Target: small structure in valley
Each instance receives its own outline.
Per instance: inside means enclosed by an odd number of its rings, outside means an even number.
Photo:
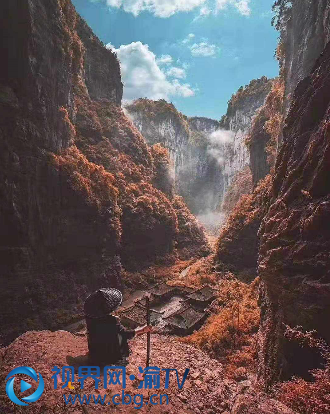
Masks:
[[[121,322],[126,326],[133,329],[146,323],[146,313],[145,300],[141,299],[141,301],[137,301],[129,307],[117,313],[120,315]],[[157,325],[157,324],[161,318],[161,313],[151,309],[150,312],[150,320],[152,325]]]
[[[216,297],[216,293],[214,289],[207,285],[198,289],[194,289],[189,287],[176,285],[169,285],[164,281],[150,288],[147,292],[150,296],[150,320],[152,325],[164,328],[170,332],[180,335],[185,335],[189,334],[200,327],[208,316],[207,307]],[[133,328],[145,324],[146,320],[146,299],[144,297],[134,302],[129,308],[120,309],[117,313],[120,317],[122,323],[129,328]]]
[[[148,291],[151,295],[151,304],[154,304],[158,302],[161,302],[173,296],[176,292],[176,287],[168,285],[167,283],[163,282],[158,284],[153,287]]]
[[[192,307],[188,306],[168,316],[165,320],[169,328],[175,333],[181,335],[186,335],[191,333],[202,325],[205,320],[208,314],[205,312],[198,311]]]
[[[187,295],[187,301],[190,305],[195,307],[199,309],[205,309],[216,297],[216,291],[212,288],[207,285]]]

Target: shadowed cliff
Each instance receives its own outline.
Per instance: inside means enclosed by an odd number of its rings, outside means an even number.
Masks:
[[[185,255],[204,254],[209,250],[203,231],[184,204],[174,199],[166,152],[151,150],[139,132],[126,117],[121,109],[122,87],[119,63],[114,53],[107,49],[78,15],[69,0],[50,0],[46,5],[41,1],[5,1],[0,4],[1,37],[6,40],[1,47],[1,56],[7,64],[0,67],[0,235],[1,279],[4,287],[1,291],[2,336],[7,339],[28,328],[53,327],[65,323],[79,315],[82,300],[90,290],[104,285],[120,286],[121,264],[129,268],[142,267],[154,262],[160,256],[173,255],[174,249],[183,250]]]

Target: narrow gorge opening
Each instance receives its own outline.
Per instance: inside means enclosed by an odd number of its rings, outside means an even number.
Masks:
[[[0,23],[2,65],[0,69],[0,361],[0,412],[17,412],[15,392],[25,401],[26,381],[20,391],[13,381],[16,367],[30,367],[44,379],[45,391],[28,410],[33,413],[68,412],[61,387],[49,386],[66,375],[53,375],[52,367],[79,369],[91,355],[91,330],[84,321],[92,319],[83,306],[92,292],[116,291],[118,301],[99,318],[120,330],[118,319],[129,331],[131,353],[125,361],[128,375],[127,392],[131,398],[140,387],[138,374],[145,365],[190,373],[184,386],[179,390],[172,385],[167,389],[171,402],[167,412],[222,413],[309,414],[330,412],[329,396],[330,346],[330,275],[329,188],[330,74],[330,1],[274,0],[162,1],[48,0],[1,0]],[[126,412],[132,407],[112,401],[99,412],[111,409]],[[72,379],[69,393],[77,397],[80,386]],[[86,392],[93,396],[96,389],[88,382]],[[142,411],[148,412],[154,407],[141,405]],[[137,336],[148,331],[152,337]],[[154,389],[142,390],[148,396]],[[111,395],[122,391],[114,387]]]

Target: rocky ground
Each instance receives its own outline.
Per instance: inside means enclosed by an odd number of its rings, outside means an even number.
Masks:
[[[182,390],[178,390],[176,378],[171,376],[169,390],[164,390],[164,376],[161,377],[161,388],[157,390],[142,390],[138,389],[139,380],[132,381],[128,379],[130,374],[139,375],[138,366],[145,367],[146,357],[146,336],[132,339],[130,361],[127,367],[127,376],[128,382],[125,393],[131,395],[142,394],[145,400],[152,394],[169,394],[169,405],[145,405],[141,408],[142,412],[193,413],[291,413],[288,409],[277,402],[251,391],[253,379],[237,382],[226,379],[225,370],[222,364],[218,361],[209,357],[206,353],[190,345],[182,343],[177,337],[154,334],[151,340],[151,365],[163,368],[177,368],[181,380],[186,368],[191,369]],[[77,372],[78,366],[88,365],[86,354],[88,350],[86,335],[74,335],[65,331],[31,331],[22,335],[6,348],[2,349],[1,373],[0,408],[1,413],[15,413],[19,412],[32,413],[59,413],[70,412],[74,413],[107,412],[115,410],[119,412],[136,412],[133,404],[116,406],[112,404],[104,406],[92,404],[83,407],[77,404],[73,407],[65,406],[63,398],[62,384],[59,380],[59,388],[54,390],[51,370],[55,365],[60,368],[64,366],[73,365]],[[45,383],[45,391],[39,400],[28,407],[18,407],[10,402],[5,392],[5,378],[12,369],[20,366],[29,366],[41,373]],[[84,393],[103,396],[107,393],[106,402],[111,401],[110,397],[122,390],[119,385],[111,385],[111,389],[106,390],[100,385],[99,390],[95,392],[94,383],[90,378],[85,384]],[[69,395],[69,389],[65,387],[65,393]],[[76,389],[80,383],[75,381]],[[34,391],[33,386],[28,394]]]

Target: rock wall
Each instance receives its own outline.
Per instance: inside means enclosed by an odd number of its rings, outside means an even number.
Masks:
[[[226,114],[221,121],[221,128],[233,132],[232,141],[224,145],[224,174],[226,178],[227,186],[231,183],[235,174],[243,169],[250,164],[250,153],[248,148],[246,142],[252,122],[258,111],[263,105],[267,96],[271,89],[272,81],[264,77],[256,80],[252,80],[249,85],[240,88],[236,94],[234,94],[228,104],[228,109]]]
[[[203,117],[195,117],[189,118],[178,112],[174,106],[163,100],[155,101],[140,99],[129,105],[125,108],[134,123],[150,144],[160,143],[168,149],[173,166],[176,187],[179,194],[183,197],[194,214],[198,215],[204,224],[209,227],[209,222],[221,219],[221,211],[227,190],[238,173],[249,167],[250,160],[248,149],[245,142],[253,118],[257,110],[262,106],[271,87],[271,81],[264,77],[259,80],[255,80],[245,87],[240,89],[229,102],[227,114],[222,118],[221,122]]]
[[[284,85],[284,80],[280,77],[273,80],[271,90],[267,96],[264,105],[258,110],[254,118],[246,141],[250,154],[250,165],[254,187],[268,174],[273,170],[278,146],[279,137],[282,133],[283,123]]]
[[[319,357],[308,349],[301,348],[298,343],[287,341],[284,336],[285,324],[291,327],[302,326],[304,330],[316,329],[319,336],[330,342],[329,319],[330,282],[329,265],[330,230],[328,225],[330,210],[329,164],[330,104],[329,94],[330,82],[330,44],[328,44],[315,66],[310,76],[301,81],[296,89],[283,133],[283,142],[276,163],[271,206],[260,228],[261,241],[259,263],[259,273],[263,281],[263,288],[261,296],[261,307],[262,315],[260,333],[261,342],[260,361],[260,376],[268,385],[279,378],[288,378],[291,374],[307,375],[309,369],[314,368],[320,361]]]
[[[318,234],[313,229],[320,211],[324,211],[322,197],[326,197],[327,185],[319,184],[320,196],[312,195],[310,189],[315,176],[320,176],[318,171],[326,168],[327,163],[322,155],[326,144],[321,142],[328,119],[326,110],[328,102],[324,92],[328,85],[326,53],[329,57],[329,45],[324,53],[325,46],[330,39],[329,22],[330,4],[325,1],[292,1],[280,0],[275,3],[276,9],[275,25],[280,32],[280,40],[277,53],[280,63],[280,79],[284,87],[282,111],[282,125],[285,124],[284,130],[278,134],[278,151],[272,193],[271,207],[262,224],[260,231],[259,273],[263,281],[261,299],[262,312],[260,334],[261,341],[260,362],[260,377],[267,387],[280,378],[287,378],[293,374],[308,377],[308,370],[320,364],[320,355],[307,348],[302,348],[293,341],[288,341],[284,334],[286,324],[292,327],[300,325],[306,330],[317,329],[319,335],[329,341],[329,336],[323,317],[328,318],[326,303],[329,299],[329,293],[326,287],[327,273],[326,267],[327,255],[324,250],[327,242],[328,232],[325,226]],[[311,227],[305,227],[310,221]]]
[[[179,112],[173,105],[163,100],[155,101],[144,99],[139,99],[125,108],[136,126],[151,145],[159,143],[168,149],[172,163],[175,186],[178,192],[182,196],[193,213],[198,215],[207,210],[215,210],[221,201],[221,196],[223,189],[222,168],[214,157],[208,152],[209,144],[208,136],[219,127],[219,122],[211,119],[199,117],[188,118]]]
[[[279,56],[285,81],[285,101],[284,108],[286,114],[289,109],[292,99],[292,95],[299,82],[309,75],[317,59],[327,43],[330,39],[330,6],[328,1],[318,0],[313,1],[307,0],[281,0],[276,2],[278,5],[278,15],[275,20],[277,28],[280,32]]]
[[[267,175],[264,179],[260,181],[252,193],[241,196],[222,228],[216,244],[216,253],[215,258],[216,262],[222,266],[224,270],[228,270],[234,273],[237,278],[246,282],[251,282],[257,275],[257,266],[259,243],[258,231],[262,220],[268,209],[271,189],[271,176]]]
[[[0,277],[2,288],[0,293],[1,335],[5,341],[26,329],[51,328],[65,324],[80,315],[82,302],[90,290],[104,286],[120,286],[121,265],[132,268],[144,266],[155,261],[157,257],[173,253],[174,247],[185,250],[185,255],[207,252],[207,244],[203,231],[184,204],[173,200],[172,185],[166,169],[167,155],[151,151],[144,139],[120,108],[122,91],[119,62],[114,54],[105,48],[78,15],[69,0],[49,0],[46,5],[40,0],[5,0],[0,3],[0,33],[2,40],[0,50],[4,64],[0,68]]]

